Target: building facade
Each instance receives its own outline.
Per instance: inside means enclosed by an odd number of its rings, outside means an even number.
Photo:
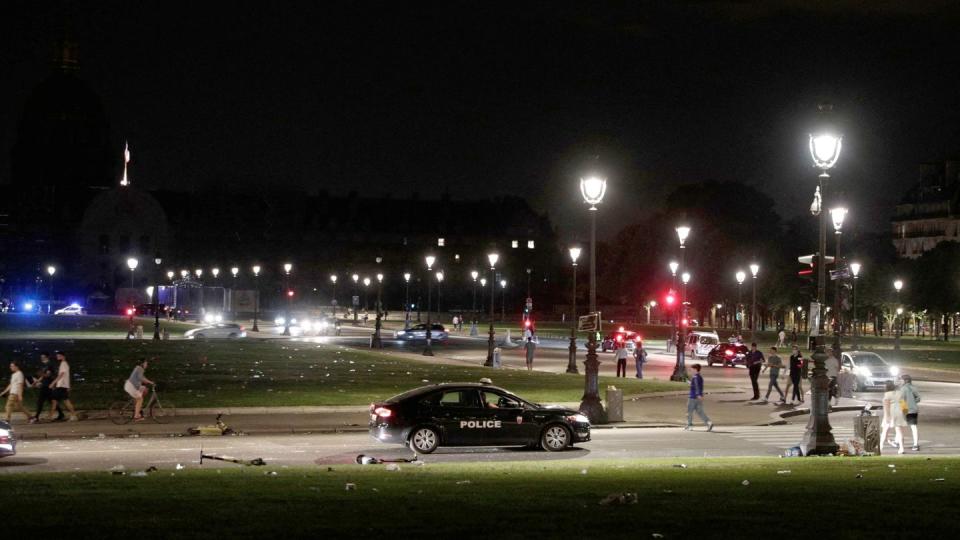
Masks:
[[[919,183],[910,190],[896,207],[895,214],[891,221],[893,241],[898,257],[913,259],[920,257],[924,252],[931,250],[938,244],[945,241],[960,242],[960,161],[948,161],[943,163],[930,163],[921,166],[921,177]]]

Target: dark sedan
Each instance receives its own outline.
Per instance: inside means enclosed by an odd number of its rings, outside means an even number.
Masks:
[[[746,345],[739,343],[720,343],[708,353],[707,360],[708,366],[712,366],[715,364],[719,364],[725,367],[734,367],[738,365],[745,365],[745,358],[750,349]]]
[[[448,383],[419,387],[382,402],[370,404],[369,431],[372,437],[382,442],[408,445],[415,453],[428,454],[443,446],[522,446],[539,447],[549,451],[562,451],[574,443],[590,441],[590,423],[588,418],[575,410],[541,405],[527,401],[501,388],[493,386],[484,380],[480,383]]]

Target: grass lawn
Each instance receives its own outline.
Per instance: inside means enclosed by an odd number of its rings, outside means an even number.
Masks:
[[[583,376],[456,366],[410,360],[391,353],[371,352],[336,346],[278,340],[170,341],[81,340],[64,341],[0,340],[0,359],[21,360],[30,374],[34,372],[39,351],[59,349],[66,352],[74,377],[72,396],[74,404],[81,409],[104,409],[113,401],[124,397],[122,386],[139,357],[155,357],[159,359],[148,367],[147,377],[159,382],[163,398],[180,407],[330,405],[365,405],[427,383],[477,381],[482,377],[491,377],[496,384],[536,402],[560,402],[579,401],[583,391]],[[601,377],[600,388],[612,383],[624,389],[625,395],[683,389],[683,385],[668,382]],[[29,403],[33,399],[32,390],[26,395]]]
[[[95,315],[73,316],[59,316],[28,314],[2,314],[0,318],[0,338],[14,338],[26,335],[33,337],[47,337],[55,339],[66,333],[76,333],[84,337],[110,337],[125,336],[129,328],[129,321],[128,317]],[[169,330],[172,335],[178,335],[196,326],[180,322],[161,320],[161,327]],[[154,318],[136,317],[133,323],[143,326],[145,334],[152,335]]]
[[[43,537],[123,538],[300,538],[634,538],[822,538],[952,538],[959,486],[960,459],[811,458],[785,459],[686,459],[687,468],[678,468],[679,460],[645,460],[403,465],[393,473],[379,466],[345,466],[296,469],[266,466],[253,469],[215,463],[206,470],[172,471],[167,468],[143,478],[96,473],[30,473],[0,476],[6,531],[27,531]],[[637,505],[599,505],[608,494],[636,492]]]

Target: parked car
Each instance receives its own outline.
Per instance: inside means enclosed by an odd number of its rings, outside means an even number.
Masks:
[[[404,330],[399,330],[395,332],[395,338],[399,340],[410,341],[425,341],[427,325],[425,323],[421,323]],[[446,341],[449,336],[444,326],[440,324],[434,323],[431,326],[431,341]]]
[[[562,451],[574,443],[590,441],[590,420],[577,410],[541,405],[523,399],[504,389],[493,386],[488,379],[482,379],[480,383],[448,383],[425,386],[411,390],[384,401],[370,404],[369,434],[380,442],[408,445],[415,453],[429,454],[441,446],[519,446],[539,447],[549,451]]]
[[[894,382],[899,374],[899,368],[888,364],[884,359],[874,352],[851,351],[842,353],[841,368],[849,368],[857,378],[856,391],[864,391],[870,389],[883,389],[886,382]]]
[[[246,337],[246,332],[244,327],[238,324],[232,323],[219,323],[189,330],[184,333],[185,339],[233,339]]]
[[[693,358],[699,359],[703,359],[707,358],[710,352],[720,341],[717,333],[713,331],[689,331],[686,337],[686,345],[685,354]]]
[[[745,365],[745,358],[750,349],[742,343],[721,343],[712,348],[707,356],[707,364],[712,367],[715,364],[719,364],[725,367],[734,367],[738,365]]]
[[[76,304],[71,304],[63,308],[54,311],[54,315],[84,315],[84,310],[80,305]]]
[[[0,457],[16,456],[16,441],[14,432],[10,424],[4,421],[0,420]]]

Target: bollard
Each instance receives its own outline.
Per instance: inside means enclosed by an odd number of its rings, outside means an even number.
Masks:
[[[606,408],[607,422],[623,422],[623,391],[613,386],[609,386],[606,390]]]
[[[498,347],[493,349],[492,368],[501,368],[501,349]]]
[[[136,339],[141,340],[143,339],[143,326],[141,325],[137,325],[135,331]]]

